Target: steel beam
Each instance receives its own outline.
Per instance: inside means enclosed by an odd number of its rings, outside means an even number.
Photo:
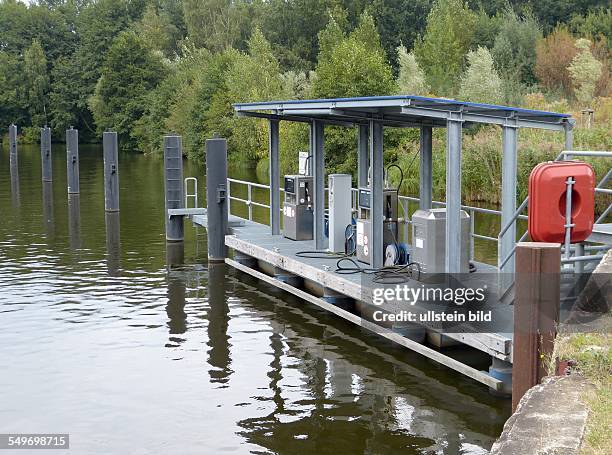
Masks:
[[[501,225],[504,226],[511,224],[501,237],[500,246],[498,253],[498,264],[512,252],[514,248],[516,240],[516,219],[512,221],[514,217],[516,210],[517,162],[518,128],[515,124],[508,123],[502,130],[503,138],[502,175],[501,214]],[[515,271],[515,258],[513,255],[500,270],[501,275],[500,277],[501,291],[505,292],[508,287],[514,280],[513,275]]]
[[[419,208],[426,211],[432,207],[433,189],[433,170],[432,147],[432,127],[420,127],[420,180],[419,185],[420,195]]]
[[[460,273],[461,269],[461,160],[462,134],[462,120],[460,114],[451,117],[447,121],[446,173],[446,237],[446,248],[445,269],[446,273]]]
[[[365,188],[368,184],[368,167],[369,161],[368,157],[369,137],[369,129],[368,125],[359,125],[358,130],[358,176],[357,180],[358,188]]]
[[[324,124],[319,121],[313,121],[311,125],[311,152],[313,164],[314,202],[314,231],[315,249],[320,250],[325,248],[324,218],[325,200],[325,193],[324,176],[325,172],[324,153]]]
[[[371,253],[371,264],[373,268],[381,268],[383,265],[383,197],[384,173],[383,150],[383,125],[380,121],[370,120],[370,152],[371,174],[370,188],[371,200],[371,243],[370,247]]]
[[[269,167],[270,189],[270,225],[272,235],[280,235],[280,229],[280,169],[279,142],[279,120],[269,120]]]

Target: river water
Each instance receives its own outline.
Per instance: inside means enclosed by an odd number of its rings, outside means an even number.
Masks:
[[[80,197],[67,200],[65,150],[63,144],[53,144],[53,183],[42,185],[39,147],[20,146],[18,172],[11,172],[6,145],[0,154],[0,433],[70,433],[70,454],[216,454],[220,453],[339,454],[486,453],[509,415],[509,401],[491,396],[485,387],[413,353],[390,344],[293,297],[223,266],[207,267],[205,232],[185,226],[184,265],[168,268],[164,231],[163,174],[161,159],[134,154],[120,154],[121,211],[119,217],[104,216],[102,152],[98,146],[81,146]],[[202,177],[203,169],[185,162],[185,176]],[[254,179],[252,172],[242,171],[232,176]]]

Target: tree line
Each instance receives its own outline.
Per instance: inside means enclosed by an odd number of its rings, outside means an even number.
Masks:
[[[264,121],[235,118],[231,103],[263,100],[398,94],[419,94],[515,105],[529,105],[543,100],[563,106],[594,107],[599,97],[609,96],[611,13],[607,1],[560,2],[549,0],[369,0],[42,0],[28,4],[13,0],[0,0],[0,135],[12,121],[20,125],[23,141],[36,141],[41,126],[49,124],[58,139],[70,125],[80,130],[83,140],[98,140],[102,132],[111,129],[118,132],[123,149],[159,153],[162,135],[172,130],[182,135],[187,155],[201,160],[206,139],[216,132],[228,138],[231,157],[246,163],[264,162],[267,152],[267,127]],[[340,171],[354,168],[354,133],[342,128],[329,127],[325,140],[331,169]],[[304,125],[281,124],[281,155],[286,162],[309,142]],[[391,153],[400,154],[414,132],[390,130],[385,140]]]

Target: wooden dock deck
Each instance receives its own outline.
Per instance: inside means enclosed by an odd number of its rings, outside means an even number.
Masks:
[[[396,343],[406,347],[495,389],[501,390],[502,382],[483,371],[478,370],[456,360],[439,350],[405,336],[392,328],[383,326],[368,319],[329,302],[314,292],[278,279],[269,274],[270,269],[300,277],[306,282],[357,301],[363,306],[379,309],[364,301],[362,274],[340,274],[335,271],[337,258],[323,259],[298,256],[299,251],[314,251],[314,241],[294,241],[279,235],[271,235],[269,226],[240,218],[232,223],[232,234],[226,236],[225,242],[228,247],[241,254],[252,258],[267,265],[268,273],[264,273],[265,267],[250,266],[233,259],[226,259],[227,263],[237,269],[284,290]],[[512,362],[512,333],[444,333],[444,337],[479,350],[504,362]],[[508,327],[512,326],[512,306],[500,306],[498,317],[508,321]],[[491,277],[496,268],[483,264],[477,264],[484,277]],[[200,225],[200,219],[194,216],[191,221]],[[397,310],[386,308],[390,311]]]

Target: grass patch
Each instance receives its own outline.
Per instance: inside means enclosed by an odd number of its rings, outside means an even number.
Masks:
[[[589,409],[589,414],[585,439],[581,453],[586,455],[597,454],[612,454],[612,430],[611,426],[612,404],[612,353],[610,349],[610,336],[607,331],[600,333],[590,333],[562,334],[557,337],[553,357],[562,360],[571,360],[577,362],[573,368],[596,386],[594,390],[585,391],[583,397]],[[610,327],[612,316],[607,316],[605,327]]]

